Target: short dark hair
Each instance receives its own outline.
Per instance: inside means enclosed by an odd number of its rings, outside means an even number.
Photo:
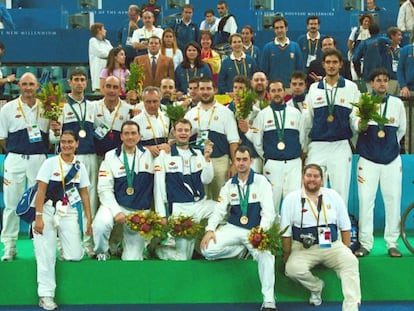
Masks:
[[[390,80],[390,75],[387,69],[383,68],[374,68],[370,73],[369,77],[369,81],[374,81],[377,76],[384,75],[388,77]]]
[[[205,76],[200,77],[198,82],[200,83],[203,82],[212,82],[214,85],[214,83],[211,77],[205,75]]]
[[[132,126],[136,126],[139,134],[140,132],[140,128],[138,124],[137,122],[136,124],[136,122],[132,120],[128,120],[126,121],[122,124],[120,132],[122,133],[125,126],[132,125]]]
[[[192,124],[188,119],[182,118],[178,120],[174,123],[173,128],[175,130],[177,124],[181,123],[182,124],[186,124],[190,125],[190,129],[192,129]]]
[[[183,5],[182,10],[183,13],[184,9],[191,9],[194,13],[194,6],[191,4],[187,4]]]
[[[322,60],[324,62],[327,56],[337,56],[339,60],[340,61],[341,61],[342,63],[343,59],[342,55],[340,51],[336,49],[329,49],[327,50],[323,53]]]
[[[5,47],[4,43],[0,41],[0,49],[4,50],[5,48]]]
[[[235,82],[236,83],[243,83],[247,88],[249,85],[249,81],[247,77],[243,75],[236,75],[233,79],[233,86]]]
[[[268,85],[270,90],[270,86],[271,84],[280,83],[282,86],[283,90],[285,90],[284,84],[283,80],[279,79],[274,79],[270,81],[269,80]]]
[[[307,24],[308,24],[310,20],[317,20],[319,25],[321,22],[320,23],[320,18],[318,16],[312,15],[308,17],[307,20]]]
[[[287,18],[286,20],[283,16],[277,15],[274,19],[272,25],[274,28],[275,23],[281,21],[283,21],[286,28],[287,26],[288,28],[288,23]]]
[[[370,23],[369,27],[369,31],[370,35],[375,35],[379,33],[380,32],[380,28],[378,24],[374,22],[372,23]]]
[[[311,163],[312,164],[308,164],[304,166],[303,171],[303,175],[305,175],[308,169],[315,169],[319,171],[321,178],[323,178],[323,171],[321,167],[317,164]]]
[[[290,78],[289,82],[290,81],[293,79],[300,79],[306,81],[307,77],[305,73],[299,70],[294,70],[296,71],[293,71],[290,77]]]
[[[61,138],[64,135],[68,135],[72,136],[75,140],[75,141],[79,141],[79,137],[77,133],[72,130],[67,129],[65,130],[61,133]]]
[[[234,150],[234,155],[238,152],[239,152],[243,153],[248,152],[249,156],[249,158],[252,158],[252,151],[248,146],[244,145],[239,145],[235,151]]]
[[[85,71],[81,68],[77,68],[73,69],[70,73],[69,80],[72,80],[74,76],[85,76],[83,77],[87,78],[87,75]]]
[[[325,39],[332,39],[335,47],[337,46],[337,42],[335,38],[332,36],[327,35],[325,36],[321,39],[321,45],[322,43]]]
[[[208,15],[206,14],[210,14],[214,15],[215,14],[213,10],[211,9],[209,9],[204,12],[204,16]]]

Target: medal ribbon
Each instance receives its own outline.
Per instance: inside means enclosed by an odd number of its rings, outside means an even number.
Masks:
[[[283,117],[280,111],[278,111],[280,119],[281,119],[281,124],[280,124],[276,114],[276,111],[272,109],[274,118],[275,125],[277,130],[277,134],[279,142],[283,142],[284,135],[284,131],[286,118],[286,105],[284,105],[283,112]]]
[[[319,39],[314,40],[308,39],[308,53],[311,55],[315,55],[317,54],[318,46],[319,48],[318,43]],[[312,47],[314,41],[315,43],[314,53],[310,52],[312,51]]]
[[[325,85],[325,90],[326,98],[328,109],[328,115],[329,115],[333,116],[334,112],[334,106],[337,93],[338,88],[336,87],[335,86],[335,91],[333,97],[332,94],[332,88],[330,91],[331,95],[331,99],[330,99],[328,94],[327,85]]]
[[[240,185],[236,186],[238,187],[238,193],[239,197],[240,207],[242,214],[242,216],[246,216],[247,214],[248,205],[250,189],[250,185],[248,183],[245,195],[243,196],[242,192],[240,188]]]
[[[191,70],[189,69],[187,69],[186,72],[187,83],[189,83],[190,77],[189,71]],[[191,78],[197,76],[197,67],[194,67],[194,73],[192,77]]]
[[[240,75],[247,76],[247,72],[246,63],[244,57],[240,62],[244,63],[243,64],[243,70],[241,73],[240,70],[238,63],[240,61],[238,61],[234,59],[233,61],[235,68],[237,72],[237,75]],[[244,74],[243,72],[244,70]]]
[[[385,103],[383,111],[381,115],[385,118],[387,112],[388,102],[389,95],[387,95],[383,100],[384,104]],[[384,124],[382,123],[378,123],[378,126],[379,130],[384,130]],[[379,107],[379,108],[381,112],[381,104]]]
[[[127,154],[124,149],[123,151],[123,157],[124,165],[126,173],[127,181],[128,188],[133,187],[134,173],[135,163],[136,153],[136,149],[134,152],[132,167],[130,170]]]
[[[85,124],[87,108],[87,105],[84,99],[82,102],[78,103],[79,105],[79,106],[81,117],[79,115],[75,109],[74,109],[72,101],[75,102],[73,99],[69,99],[68,102],[71,109],[75,115],[81,130],[84,130],[85,128]],[[84,112],[82,115],[82,105],[84,102],[85,106]]]
[[[149,116],[145,113],[146,118],[149,125],[151,129],[153,136],[155,144],[158,145],[157,136],[155,132],[154,127],[153,127]],[[163,121],[162,113],[159,113],[160,120],[162,124],[163,132],[163,137],[166,138],[167,138],[167,132],[164,120]]]

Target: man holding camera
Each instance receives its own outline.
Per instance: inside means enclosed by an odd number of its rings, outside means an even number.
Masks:
[[[287,195],[283,202],[281,212],[281,228],[289,227],[283,235],[283,258],[286,264],[285,271],[286,275],[293,280],[297,281],[311,292],[309,303],[318,306],[322,303],[321,293],[325,283],[309,271],[318,264],[322,264],[329,268],[334,269],[341,281],[344,300],[342,306],[342,311],[354,311],[358,310],[361,298],[359,271],[358,261],[349,247],[350,243],[350,231],[351,225],[345,204],[341,197],[335,190],[322,187],[323,175],[321,167],[315,164],[309,164],[304,167],[303,178],[303,188]]]

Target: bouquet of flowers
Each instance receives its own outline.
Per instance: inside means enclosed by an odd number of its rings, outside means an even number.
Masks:
[[[358,103],[351,103],[358,109],[357,114],[361,120],[359,127],[362,131],[366,129],[370,120],[374,121],[381,125],[385,124],[390,121],[378,113],[380,103],[382,102],[382,98],[376,95],[373,95],[369,93],[362,93],[360,99]]]
[[[171,121],[172,126],[174,126],[177,121],[183,118],[188,110],[188,108],[183,106],[178,103],[174,102],[173,104],[163,106],[163,110]]]
[[[152,239],[154,237],[162,239],[167,238],[168,228],[166,225],[162,224],[162,218],[156,212],[152,211],[147,212],[143,210],[139,210],[134,213],[128,214],[126,223],[128,227],[132,230],[138,232],[142,236],[148,239]]]
[[[142,89],[145,76],[142,66],[133,62],[130,65],[130,74],[127,78],[125,87],[127,91],[135,91],[139,97],[140,96],[141,96]]]
[[[264,100],[262,101],[260,101],[259,104],[260,110],[262,110],[270,105],[270,101]]]
[[[266,231],[262,228],[258,226],[259,227],[252,228],[249,235],[249,240],[252,246],[257,249],[262,251],[264,250],[268,250],[274,255],[276,255],[278,251],[281,247],[281,237],[286,231],[288,227],[281,230],[279,224],[274,224],[270,229]]]
[[[235,112],[235,116],[237,120],[242,119],[247,119],[247,118],[252,110],[254,102],[256,101],[257,97],[256,93],[252,91],[248,90],[243,90],[245,91],[241,91],[237,92],[236,96],[237,96],[239,100],[237,101],[235,106],[236,110]]]
[[[190,239],[201,237],[204,232],[207,221],[208,220],[204,219],[199,223],[195,222],[193,218],[190,216],[178,215],[180,216],[170,216],[169,219],[170,234],[175,237],[185,238]]]
[[[47,119],[57,121],[63,113],[64,102],[66,101],[64,94],[60,85],[59,84],[55,85],[51,82],[42,85],[40,92],[38,92],[37,97],[42,103],[43,112],[42,116]]]

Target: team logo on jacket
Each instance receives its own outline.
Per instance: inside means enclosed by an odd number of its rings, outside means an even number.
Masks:
[[[268,119],[266,123],[268,124],[272,124],[273,122],[272,118],[271,120],[270,118],[269,121]]]
[[[215,116],[214,119],[216,121],[220,118],[217,116]]]
[[[340,103],[343,103],[341,104],[345,103],[345,99],[343,98],[341,98],[340,101]]]
[[[124,119],[122,115],[120,117],[119,115],[119,120],[123,121],[122,120]]]
[[[60,176],[60,173],[58,172],[54,172],[53,175],[56,176]]]
[[[331,204],[327,204],[327,206],[326,206],[329,211],[331,208]]]
[[[144,167],[147,171],[149,168],[149,167],[148,163],[145,163]]]
[[[15,118],[19,118],[23,116],[22,115],[15,115]]]
[[[123,165],[118,169],[123,170],[125,170],[125,166]]]
[[[162,169],[160,165],[155,165],[154,167],[154,171],[159,172],[157,171],[161,171],[161,169]]]
[[[177,163],[174,162],[171,162],[170,161],[169,166],[173,166]]]
[[[230,197],[233,198],[237,197],[237,194],[236,193],[232,193],[231,192]]]
[[[198,121],[198,117],[195,117],[193,120],[197,122]]]
[[[322,101],[324,99],[321,97],[317,97],[316,100],[318,102]]]
[[[295,55],[294,53],[290,53],[290,58],[293,59],[294,59]]]
[[[97,114],[97,117],[103,117],[103,114]]]
[[[392,125],[395,121],[395,118],[394,117],[391,117],[390,116],[389,121]]]
[[[151,129],[151,126],[147,126],[146,129],[149,130]]]
[[[73,112],[68,112],[67,115],[70,116],[74,114]]]
[[[304,208],[302,209],[302,213],[306,213],[308,210]]]
[[[296,123],[292,120],[290,123],[291,126],[293,127],[295,124]]]
[[[255,193],[252,194],[252,199],[256,200],[255,199],[257,198],[257,194]]]
[[[202,167],[201,163],[198,163],[197,166],[198,170],[199,169]]]

